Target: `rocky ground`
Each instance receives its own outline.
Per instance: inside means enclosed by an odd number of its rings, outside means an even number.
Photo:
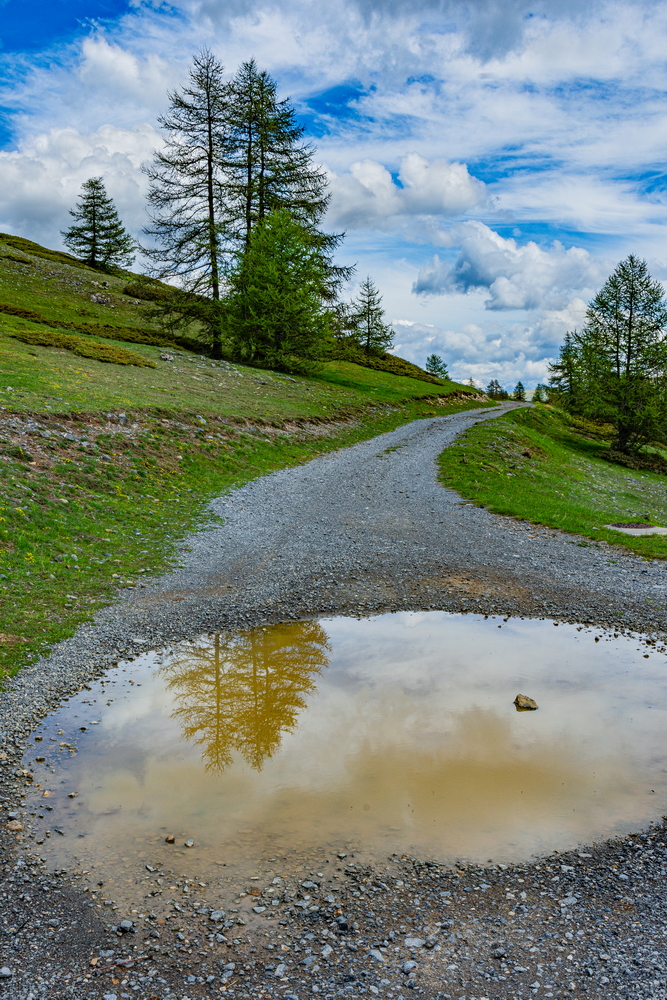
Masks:
[[[645,632],[649,641],[664,640],[665,568],[604,545],[579,548],[578,539],[489,514],[436,484],[434,458],[471,420],[493,418],[485,411],[418,422],[371,441],[254,482],[213,505],[226,522],[191,538],[180,569],[124,596],[43,662],[25,670],[4,694],[0,706],[3,813],[0,905],[0,998],[149,998],[358,996],[509,1000],[518,996],[667,998],[664,954],[666,837],[662,825],[631,837],[519,866],[455,867],[441,859],[392,858],[372,866],[363,857],[326,855],[307,859],[307,871],[273,869],[270,878],[240,886],[232,905],[210,897],[206,886],[171,877],[163,892],[158,869],[136,884],[136,916],[126,899],[117,911],[84,872],[52,871],[22,844],[22,802],[29,777],[20,765],[25,737],[49,710],[120,657],[203,632],[323,614],[366,614],[415,608],[545,616]]]

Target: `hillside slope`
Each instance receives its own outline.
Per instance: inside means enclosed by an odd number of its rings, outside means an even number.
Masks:
[[[102,408],[136,406],[184,406],[237,416],[267,419],[331,416],[333,412],[367,405],[371,401],[397,402],[408,399],[471,391],[452,381],[439,386],[415,379],[375,371],[347,362],[326,362],[316,378],[296,378],[242,366],[211,362],[191,351],[163,346],[174,339],[151,319],[147,304],[124,293],[132,276],[103,274],[61,254],[20,239],[0,234],[0,374],[5,376],[0,391],[0,402],[23,409]],[[145,359],[150,366],[104,364],[64,349],[24,343],[14,338],[41,340],[49,330],[72,334],[89,345],[125,348]],[[164,344],[150,345],[139,341],[152,338]],[[161,356],[169,353],[175,361],[165,361]]]
[[[67,257],[13,237],[0,237],[0,675],[10,673],[67,635],[123,586],[141,586],[142,575],[162,572],[177,555],[177,541],[203,522],[208,499],[256,477],[382,432],[414,418],[480,405],[453,382],[441,386],[337,361],[324,365],[317,378],[298,378],[212,360],[181,348],[166,348],[136,341],[167,336],[150,321],[141,302],[122,293],[129,276],[104,276]],[[76,352],[114,356],[119,363],[102,361]]]

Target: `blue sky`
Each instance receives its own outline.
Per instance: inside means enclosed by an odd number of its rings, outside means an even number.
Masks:
[[[387,0],[210,0],[35,0],[0,0],[0,228],[56,246],[82,181],[101,173],[128,227],[138,235],[144,222],[145,182],[140,166],[161,142],[157,118],[164,109],[166,91],[184,82],[193,52],[209,45],[230,71],[251,55],[274,75],[284,96],[290,95],[330,177],[332,196],[327,225],[348,232],[340,257],[377,281],[402,355],[421,363],[432,350],[442,355],[458,377],[533,385],[543,379],[566,330],[581,323],[587,303],[618,260],[631,251],[647,258],[656,277],[667,279],[667,154],[667,8],[658,2],[603,3],[568,0],[419,0],[407,6]]]
[[[0,38],[4,52],[31,53],[50,48],[55,44],[66,42],[87,29],[87,25],[92,21],[103,19],[115,19],[128,10],[127,0],[47,0],[31,0],[28,15],[25,0],[5,0],[1,5]]]

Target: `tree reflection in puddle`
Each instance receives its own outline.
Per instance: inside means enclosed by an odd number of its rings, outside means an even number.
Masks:
[[[402,613],[367,619],[344,618],[283,624],[201,637],[121,664],[45,720],[25,760],[39,786],[27,810],[40,814],[45,789],[52,812],[37,815],[31,835],[55,864],[108,865],[123,856],[170,864],[179,850],[182,862],[208,878],[218,864],[241,870],[269,852],[282,857],[353,850],[373,859],[393,852],[450,858],[514,860],[638,828],[662,813],[667,802],[667,682],[663,655],[633,638],[534,619],[503,621],[440,612]],[[536,698],[537,712],[517,713],[513,703],[518,691]],[[46,830],[61,829],[63,837],[47,837]],[[167,847],[164,836],[173,833],[177,844]]]
[[[251,630],[235,634],[228,633],[202,637],[194,642],[180,644],[178,650],[158,672],[176,703],[171,716],[182,726],[183,738],[200,747],[207,769],[222,771],[231,766],[234,751],[238,751],[246,762],[258,771],[279,749],[283,734],[295,730],[300,712],[307,706],[306,696],[315,693],[317,676],[328,666],[330,647],[326,632],[317,622],[310,621]]]

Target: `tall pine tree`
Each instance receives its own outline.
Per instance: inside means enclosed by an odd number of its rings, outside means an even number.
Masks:
[[[87,180],[82,186],[81,199],[70,213],[76,222],[67,230],[62,232],[63,242],[71,252],[92,267],[103,268],[118,266],[129,266],[134,259],[136,243],[124,228],[112,199],[107,194],[102,177],[94,177]]]
[[[303,141],[304,128],[297,123],[294,110],[288,99],[278,101],[276,82],[264,71],[258,70],[255,60],[242,64],[227,88],[227,102],[224,134],[222,138],[224,153],[225,197],[230,229],[237,243],[245,247],[249,246],[252,231],[272,210],[285,209],[305,228],[317,227],[328,204],[327,182],[323,171],[313,164],[313,147]]]
[[[158,120],[167,137],[164,147],[154,153],[153,163],[144,169],[150,181],[148,198],[150,223],[144,231],[153,242],[146,252],[154,262],[153,273],[160,278],[179,276],[182,290],[162,302],[162,308],[179,315],[185,323],[197,318],[202,323],[211,342],[214,356],[221,356],[222,343],[221,275],[225,250],[230,248],[225,201],[222,148],[226,125],[227,87],[223,78],[223,67],[210,51],[203,50],[194,58],[189,84],[181,90],[169,94],[169,112]]]

